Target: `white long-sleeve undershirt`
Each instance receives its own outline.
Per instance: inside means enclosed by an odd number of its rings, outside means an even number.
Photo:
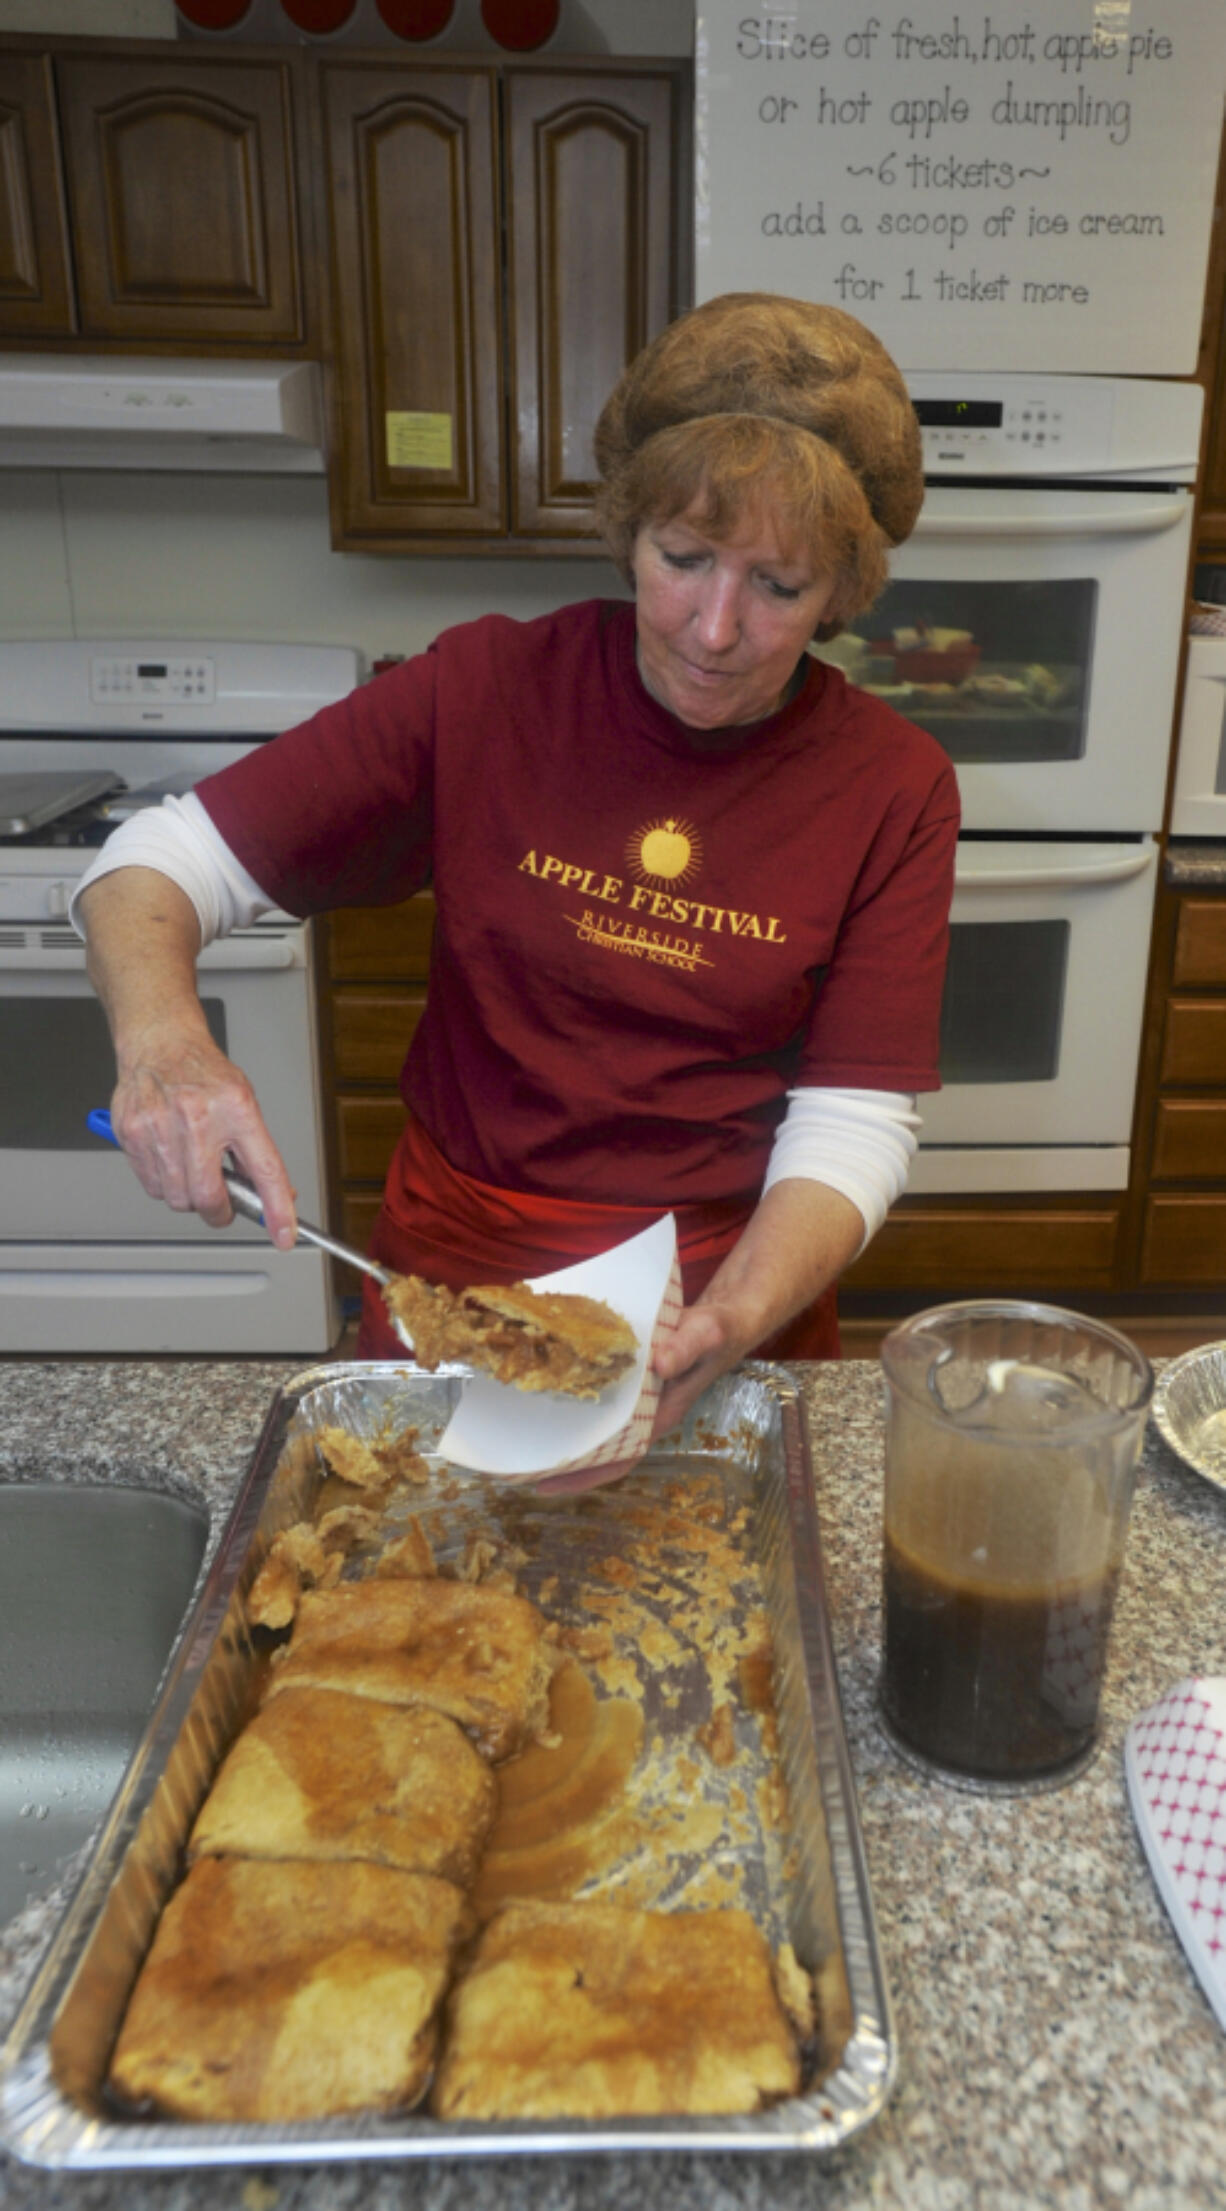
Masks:
[[[815,1180],[843,1194],[857,1207],[866,1225],[860,1250],[871,1240],[905,1187],[917,1145],[920,1122],[912,1095],[872,1090],[804,1086],[789,1090],[786,1114],[776,1132],[763,1187],[792,1176]],[[70,918],[79,935],[85,936],[77,911],[81,892],[102,876],[124,866],[146,867],[168,876],[188,896],[198,916],[203,946],[237,928],[247,927],[276,908],[221,837],[200,800],[190,793],[136,813],[113,832],[80,879],[70,905]]]
[[[70,901],[69,917],[78,934],[85,935],[78,916],[78,901],[88,885],[116,869],[131,866],[148,867],[169,877],[189,897],[198,915],[202,947],[240,927],[247,927],[276,908],[221,837],[200,799],[191,791],[182,797],[166,797],[159,806],[140,809],[114,830],[82,876]]]

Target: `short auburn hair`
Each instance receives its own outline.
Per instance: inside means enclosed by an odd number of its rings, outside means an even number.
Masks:
[[[691,512],[718,540],[754,511],[767,512],[781,536],[813,560],[836,587],[818,637],[831,637],[875,600],[887,577],[888,547],[902,543],[915,524],[924,493],[919,425],[901,375],[888,352],[866,327],[840,309],[766,293],[734,293],[715,298],[678,319],[637,355],[621,377],[596,423],[597,519],[619,569],[630,579],[633,545],[642,526]]]

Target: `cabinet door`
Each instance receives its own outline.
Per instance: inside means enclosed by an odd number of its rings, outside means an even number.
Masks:
[[[591,502],[595,481],[593,430],[603,402],[630,358],[671,318],[679,284],[674,175],[678,78],[667,73],[539,72],[510,69],[506,77],[506,163],[510,257],[507,292],[511,317],[516,445],[511,526],[515,534],[593,537]]]
[[[503,400],[495,77],[490,69],[351,64],[338,59],[321,64],[334,327],[333,454],[334,536],[338,544],[358,547],[371,539],[498,534],[505,526]]]
[[[68,335],[75,329],[66,212],[61,174],[50,60],[41,55],[0,53],[0,332],[4,335]]]
[[[80,320],[83,333],[99,337],[277,344],[302,339],[303,319],[298,268],[291,60],[257,57],[235,60],[79,54],[61,56],[56,65],[77,263]]]

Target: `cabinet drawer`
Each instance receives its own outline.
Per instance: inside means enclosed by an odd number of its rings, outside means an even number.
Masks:
[[[1173,1194],[1152,1197],[1147,1201],[1140,1266],[1141,1284],[1221,1285],[1226,1282],[1226,1196]]]
[[[341,1193],[341,1223],[339,1232],[341,1240],[359,1251],[367,1250],[381,1203],[381,1194],[364,1192],[346,1192]],[[344,1291],[349,1295],[362,1281],[362,1273],[338,1261],[343,1270],[341,1280]]]
[[[1226,899],[1202,899],[1186,897],[1181,900],[1173,960],[1172,979],[1175,987],[1199,987],[1217,983],[1226,985]]]
[[[385,978],[408,981],[426,980],[435,912],[433,895],[425,893],[391,907],[340,909],[328,917],[328,971],[337,981]]]
[[[377,993],[345,988],[335,992],[332,1008],[332,1033],[334,1073],[340,1082],[397,1083],[407,1048],[425,1007],[425,991],[381,990]]]
[[[1226,1179],[1226,1099],[1163,1099],[1158,1102],[1153,1141],[1151,1175],[1156,1180],[1191,1179]]]
[[[1167,1008],[1159,1081],[1166,1085],[1212,1085],[1226,1088],[1226,1000],[1173,1000]]]
[[[842,1278],[849,1290],[1003,1291],[1020,1296],[1034,1289],[1112,1288],[1120,1210],[1116,1204],[1064,1210],[960,1209],[930,1206],[893,1214],[863,1256]]]
[[[345,1180],[382,1182],[404,1126],[405,1108],[399,1096],[391,1098],[340,1095],[336,1101],[336,1117],[339,1171]]]

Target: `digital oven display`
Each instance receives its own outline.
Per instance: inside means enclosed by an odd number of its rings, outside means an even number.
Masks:
[[[991,400],[918,399],[913,402],[916,415],[922,426],[937,428],[999,428],[1003,422],[1003,402]]]
[[[146,662],[137,664],[137,676],[142,679],[164,679],[167,674],[167,664]]]

